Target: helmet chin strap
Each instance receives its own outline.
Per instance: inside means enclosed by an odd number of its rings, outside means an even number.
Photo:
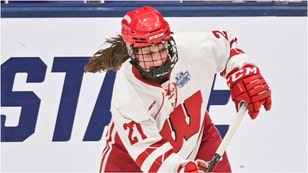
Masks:
[[[168,80],[168,76],[170,72],[171,63],[172,62],[168,61],[162,65],[158,67],[152,67],[149,71],[145,71],[139,64],[139,62],[136,58],[132,58],[130,61],[130,62],[141,74],[144,78],[150,81],[158,83],[163,83]]]

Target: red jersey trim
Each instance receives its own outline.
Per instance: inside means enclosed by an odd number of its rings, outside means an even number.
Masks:
[[[162,139],[157,142],[151,145],[143,152],[137,157],[136,161],[137,165],[141,166],[147,157],[153,152],[157,149],[161,147],[164,143],[165,145],[165,141]]]
[[[174,153],[173,149],[172,148],[165,153],[161,155],[156,159],[152,165],[149,170],[149,172],[157,172],[162,164],[162,162],[164,162],[170,155]]]
[[[233,57],[237,55],[245,53],[242,49],[236,48],[232,48],[230,51],[229,61],[232,57]],[[226,74],[226,69],[223,69],[225,70],[220,73],[221,76],[225,76]]]
[[[103,152],[102,153],[103,157],[102,158],[99,172],[103,172],[102,171],[104,164],[104,163],[108,156],[107,157],[107,153],[110,153],[111,149],[112,142],[114,142],[113,140],[112,133],[114,129],[114,124],[113,122],[110,126],[110,130],[109,128],[107,135],[106,133],[106,146]]]

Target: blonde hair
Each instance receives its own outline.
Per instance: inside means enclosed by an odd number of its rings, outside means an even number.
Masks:
[[[117,36],[106,39],[105,43],[107,43],[112,44],[107,48],[98,50],[90,59],[87,65],[85,65],[84,70],[86,72],[90,72],[94,73],[109,70],[113,70],[115,71],[119,69],[122,63],[123,63],[130,57],[127,51],[125,43],[123,40],[121,35],[117,35]]]

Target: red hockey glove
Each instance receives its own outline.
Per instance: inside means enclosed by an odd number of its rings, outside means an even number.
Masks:
[[[206,162],[202,160],[197,159],[196,161],[189,161],[182,165],[178,168],[178,173],[201,173],[206,171],[206,169],[208,166],[207,162]]]
[[[237,68],[228,73],[226,76],[228,86],[230,87],[232,99],[235,103],[237,111],[241,102],[245,101],[248,107],[248,112],[252,120],[256,118],[262,105],[264,106],[265,110],[270,110],[272,101],[271,100],[271,91],[267,83],[260,73],[260,71],[258,67],[249,64],[240,69]]]

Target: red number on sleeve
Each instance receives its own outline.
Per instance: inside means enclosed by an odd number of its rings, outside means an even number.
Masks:
[[[222,36],[227,40],[228,40],[228,36],[226,31],[220,31],[214,30],[216,31],[212,31],[212,32],[216,38],[220,38],[220,34]]]
[[[147,137],[144,133],[142,128],[140,124],[133,121],[132,121],[128,123],[125,123],[123,126],[125,130],[128,130],[128,136],[129,140],[132,145],[138,142],[139,141],[138,138],[141,137],[142,139],[146,139]],[[133,133],[136,132],[137,134]]]

